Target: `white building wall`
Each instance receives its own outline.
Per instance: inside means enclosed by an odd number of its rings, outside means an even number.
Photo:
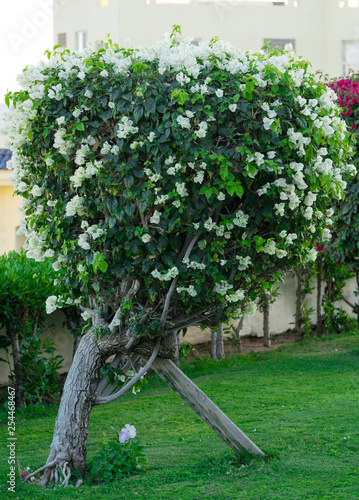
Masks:
[[[332,76],[340,76],[342,69],[342,40],[359,40],[359,8],[348,8],[348,0],[288,0],[288,6],[237,2],[210,1],[198,3],[180,4],[157,4],[155,0],[151,0],[148,5],[145,0],[110,0],[103,2],[99,0],[57,0],[54,21],[55,44],[57,41],[57,33],[67,33],[67,46],[72,50],[76,49],[76,31],[86,31],[89,42],[95,42],[105,38],[110,33],[113,40],[121,44],[124,40],[129,39],[133,45],[151,43],[161,38],[165,32],[170,32],[173,24],[182,25],[182,35],[208,40],[215,36],[227,41],[244,50],[259,50],[266,38],[295,39],[296,53],[309,60],[313,67],[313,71],[320,70]],[[338,7],[344,1],[344,8]],[[108,6],[100,7],[101,3]]]

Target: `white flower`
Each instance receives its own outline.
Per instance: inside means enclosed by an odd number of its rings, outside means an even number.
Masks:
[[[239,227],[246,227],[248,223],[249,216],[245,214],[244,213],[243,211],[239,210],[235,215],[235,217],[233,221],[233,224]]]
[[[34,197],[38,197],[42,195],[43,191],[44,188],[40,188],[39,186],[35,184],[32,189],[31,192],[31,193]]]
[[[84,94],[85,97],[90,98],[93,96],[93,92],[91,90],[87,89]]]
[[[312,207],[307,207],[305,211],[303,213],[304,218],[308,219],[309,220],[311,219],[313,215],[313,211]]]
[[[126,138],[131,134],[138,132],[138,127],[133,126],[133,121],[127,117],[125,116],[121,118],[122,119],[118,122],[118,126],[117,137],[120,138]],[[130,147],[134,150],[137,145],[137,143],[133,148],[132,146],[133,142]]]
[[[198,138],[203,138],[206,136],[207,132],[208,125],[207,122],[203,121],[199,124],[199,130],[194,133],[196,134]]]
[[[16,185],[16,190],[20,192],[23,192],[27,190],[28,186],[25,182],[22,181]]]
[[[173,203],[173,205],[177,208],[179,208],[181,206],[181,202],[179,200],[175,200]]]
[[[151,236],[147,233],[141,236],[141,240],[145,243],[147,243],[151,240]]]
[[[156,278],[160,281],[170,281],[170,280],[175,278],[179,274],[178,267],[174,266],[166,272],[161,273],[161,272],[157,270],[157,269],[151,272],[151,275],[155,278]]]
[[[193,180],[194,180],[195,183],[202,183],[204,178],[204,173],[205,172],[201,171],[197,173]]]
[[[188,196],[188,192],[185,186],[185,183],[180,183],[176,182],[176,190],[178,194],[182,197]]]
[[[223,97],[224,92],[223,91],[222,89],[217,89],[215,92],[216,96],[220,98]]]
[[[79,215],[84,215],[85,213],[84,207],[83,204],[83,199],[77,195],[76,195],[67,203],[66,208],[66,216],[72,216],[76,215],[76,213]]]
[[[264,126],[263,124],[265,130],[270,130],[271,125],[273,124],[274,120],[266,117],[263,118],[263,122]]]
[[[276,215],[284,216],[285,204],[283,203],[279,203],[281,204],[275,204],[274,206],[276,210]]]
[[[250,301],[246,306],[243,312],[244,315],[249,316],[254,316],[257,310],[257,306],[255,302]]]
[[[90,249],[90,245],[88,242],[89,237],[88,234],[84,233],[86,234],[81,234],[78,239],[78,244],[81,248],[86,249]]]
[[[58,120],[56,120],[59,126],[60,125],[61,125],[65,123],[65,117],[63,116],[60,117],[56,119]]]
[[[244,290],[239,289],[233,294],[227,294],[225,297],[227,301],[231,303],[235,303],[240,301],[244,299],[245,295]]]
[[[55,254],[54,250],[50,249],[49,249],[44,253],[44,257],[47,257],[52,258]]]
[[[221,201],[225,200],[225,198],[226,198],[224,193],[223,192],[219,192],[218,196],[217,197],[218,200]]]
[[[186,112],[186,116],[189,118],[193,118],[195,114],[191,111],[187,110]]]
[[[245,257],[240,256],[236,256],[236,260],[238,260],[238,270],[245,270],[249,267],[251,263],[251,259],[249,256]]]
[[[189,78],[185,75],[184,75],[182,71],[176,75],[176,79],[182,86],[186,83],[190,82],[190,78]]]
[[[160,221],[161,213],[156,210],[155,210],[154,214],[151,216],[150,221],[150,222],[154,224],[158,224]]]
[[[177,121],[181,127],[186,129],[190,129],[191,127],[190,121],[188,117],[185,117],[181,115],[177,117]]]
[[[148,137],[149,142],[153,142],[154,139],[156,134],[154,133],[156,132],[150,132],[149,136]]]
[[[233,285],[230,284],[226,281],[222,280],[220,283],[216,283],[213,290],[214,292],[220,294],[218,295],[225,296],[227,292],[227,291],[233,288]]]
[[[197,291],[195,289],[193,285],[190,285],[190,286],[186,288],[187,287],[177,287],[176,291],[179,293],[183,292],[187,292],[190,296],[195,297],[197,295]]]
[[[282,258],[286,256],[287,255],[287,251],[281,249],[277,249],[276,248],[275,253],[278,258]]]
[[[105,155],[111,151],[111,145],[106,141],[103,145],[100,151],[101,154],[104,155]]]
[[[106,70],[102,70],[100,73],[101,76],[105,78],[108,77],[108,72]]]
[[[85,311],[81,313],[81,315],[84,320],[85,321],[86,321],[92,318],[92,316],[90,312],[86,311]]]
[[[235,112],[237,108],[237,104],[235,103],[231,104],[228,106],[228,107],[231,112]]]
[[[57,309],[57,297],[55,296],[49,296],[46,300],[46,310],[47,314],[51,314],[53,312]]]
[[[262,252],[266,253],[270,255],[274,255],[276,252],[276,248],[275,241],[273,240],[269,241],[267,241],[267,243],[263,246],[262,251]]]
[[[115,107],[115,103],[110,101],[108,104],[108,106],[110,109],[114,109]]]
[[[76,118],[80,116],[82,111],[80,110],[82,109],[76,108],[74,112],[72,113],[75,118],[76,116]]]

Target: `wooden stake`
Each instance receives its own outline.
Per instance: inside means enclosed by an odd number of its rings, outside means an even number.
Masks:
[[[170,359],[157,358],[153,363],[152,367],[159,376],[219,435],[235,452],[242,452],[246,450],[255,455],[264,455],[263,451],[254,443],[193,383]]]

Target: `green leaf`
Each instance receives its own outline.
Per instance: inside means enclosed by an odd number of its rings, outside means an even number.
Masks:
[[[148,190],[147,190],[142,193],[142,196],[146,202],[150,205],[152,205],[154,201],[154,195],[152,191]]]
[[[266,240],[257,235],[253,237],[253,239],[255,242],[256,246],[256,250],[257,252],[261,251],[262,248]]]
[[[152,98],[151,98],[145,101],[145,109],[150,113],[155,113],[156,109],[156,103],[154,99]]]
[[[85,127],[83,123],[82,122],[76,125],[76,129],[80,131],[84,131],[85,129]]]
[[[125,212],[130,216],[132,216],[134,213],[136,209],[135,205],[134,205],[127,203],[125,206]]]
[[[198,247],[202,250],[206,247],[207,243],[205,239],[203,239],[198,242]]]
[[[139,205],[139,210],[142,214],[143,213],[146,211],[147,207],[147,203],[144,201],[140,201],[138,207]]]

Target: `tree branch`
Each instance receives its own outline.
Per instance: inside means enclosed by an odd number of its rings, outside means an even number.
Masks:
[[[153,362],[157,356],[160,346],[161,338],[158,338],[156,345],[151,356],[146,364],[127,384],[118,391],[111,395],[106,397],[97,396],[96,401],[95,399],[94,405],[106,404],[116,399],[125,393],[129,389],[135,385],[146,373],[151,366]]]

